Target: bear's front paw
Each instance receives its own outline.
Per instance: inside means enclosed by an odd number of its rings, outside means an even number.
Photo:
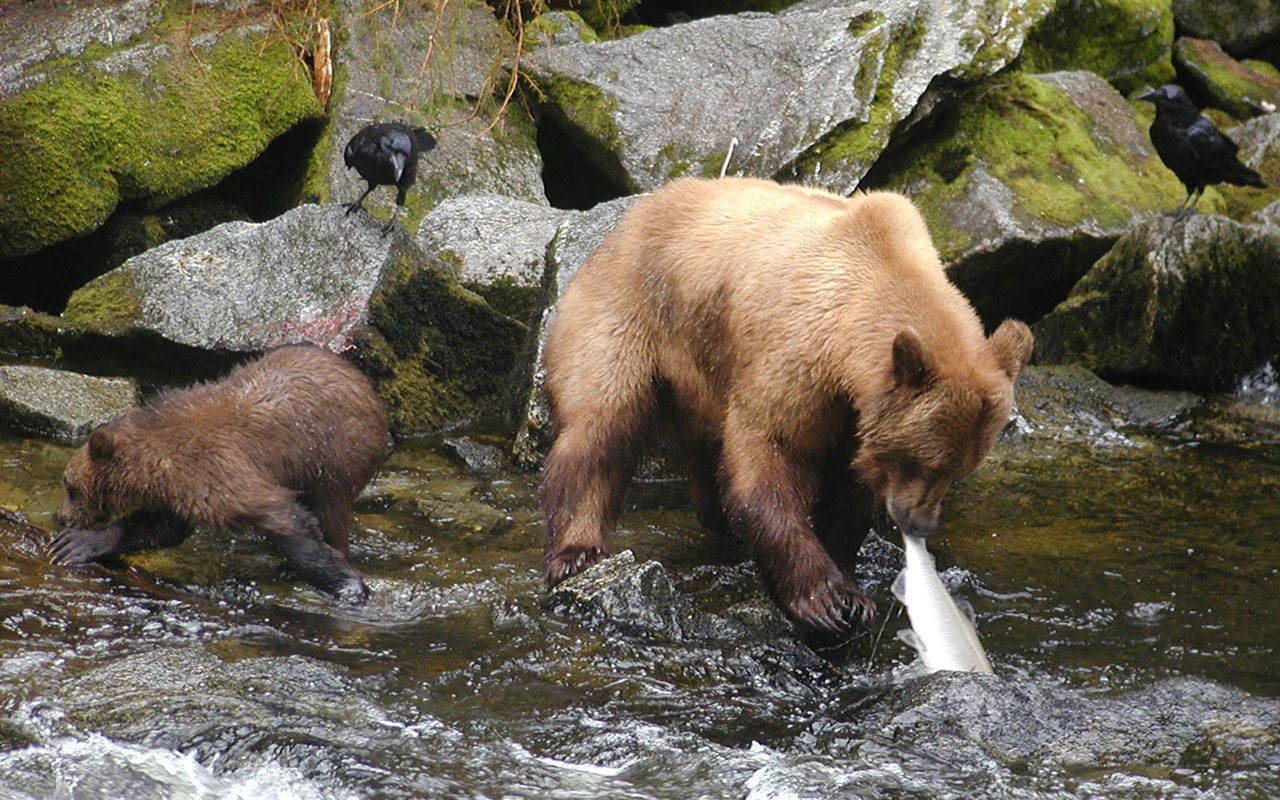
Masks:
[[[550,588],[610,555],[609,551],[604,548],[594,546],[590,547],[572,546],[563,548],[554,555],[547,558],[544,574],[546,585]]]
[[[48,552],[52,563],[63,565],[82,565],[94,562],[116,553],[120,542],[120,533],[113,529],[104,530],[82,529],[65,529],[54,536],[49,545]]]
[[[784,602],[784,609],[791,618],[799,623],[815,629],[836,633],[845,633],[857,625],[869,625],[876,615],[876,606],[873,600],[859,589],[857,585],[842,575],[837,575],[828,578],[808,591],[797,592]]]

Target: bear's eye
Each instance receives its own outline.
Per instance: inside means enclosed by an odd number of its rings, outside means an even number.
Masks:
[[[76,503],[80,499],[81,493],[76,487],[65,481],[64,480],[63,486],[69,500]]]

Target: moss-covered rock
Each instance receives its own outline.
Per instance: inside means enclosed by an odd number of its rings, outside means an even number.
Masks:
[[[5,169],[0,172],[0,259],[24,255],[64,239],[92,231],[105,220],[122,200],[140,200],[152,208],[209,186],[256,157],[272,139],[301,121],[321,115],[308,73],[292,47],[267,24],[248,15],[229,27],[221,14],[196,7],[156,17],[148,29],[125,47],[113,48],[95,42],[76,57],[54,55],[26,67],[17,90],[0,93],[0,151],[5,153]]]
[[[511,375],[525,342],[527,327],[494,311],[481,298],[459,285],[446,264],[423,256],[417,250],[404,253],[390,264],[369,304],[369,320],[373,329],[361,346],[361,361],[370,369],[389,408],[392,431],[399,435],[424,433],[469,420],[498,414],[509,399]]]
[[[1218,42],[1228,51],[1239,56],[1251,53],[1280,39],[1280,6],[1272,0],[1172,0],[1172,8],[1178,28],[1187,35]]]
[[[1241,120],[1266,113],[1275,112],[1280,106],[1280,79],[1264,70],[1255,70],[1226,54],[1216,42],[1180,36],[1175,45],[1174,56],[1187,90],[1205,101],[1208,105],[1222,110],[1233,117]]]
[[[1144,220],[1118,241],[1072,291],[1068,298],[1036,326],[1038,360],[1048,363],[1080,363],[1105,377],[1195,388],[1225,388],[1280,353],[1280,228],[1244,225],[1219,216],[1195,215],[1180,221],[1157,214]]]
[[[1159,85],[1173,80],[1174,72],[1171,55],[1174,32],[1174,19],[1169,0],[1068,0],[1054,4],[1054,10],[1042,20],[1028,36],[1023,51],[1023,68],[1033,72],[1050,72],[1068,70],[1088,70],[1105,78],[1123,94],[1127,95],[1146,85]]]
[[[1010,71],[974,88],[937,114],[932,130],[884,159],[868,181],[912,195],[926,218],[949,273],[990,324],[1008,315],[1032,320],[1051,309],[1123,231],[1136,213],[1173,208],[1184,195],[1181,185],[1158,160],[1133,107],[1098,76],[1083,72],[1034,76]]]

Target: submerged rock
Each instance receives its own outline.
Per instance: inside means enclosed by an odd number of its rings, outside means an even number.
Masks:
[[[1263,225],[1244,225],[1219,216],[1197,214],[1181,220],[1155,215],[1134,226],[1074,288],[1069,297],[1035,327],[1038,360],[1048,363],[1080,363],[1106,377],[1193,388],[1226,388],[1280,353],[1280,259],[1280,229]]]
[[[808,0],[776,14],[748,13],[702,19],[613,41],[562,43],[536,50],[525,66],[545,97],[545,110],[557,116],[601,170],[627,191],[650,190],[679,175],[718,175],[734,138],[739,142],[728,165],[733,174],[774,175],[784,170],[838,191],[851,191],[883,150],[895,125],[909,114],[932,81],[947,78],[967,81],[996,72],[1016,57],[1027,29],[1050,9],[1044,0],[1024,0],[996,10],[970,5],[957,9],[914,0],[861,4]],[[829,135],[832,139],[802,159],[801,155]]]
[[[1049,763],[1064,768],[1131,768],[1236,769],[1259,768],[1280,763],[1280,705],[1203,679],[1187,678],[1165,679],[1146,689],[1111,696],[1087,695],[1042,682],[958,673],[938,673],[909,685],[870,715],[869,729],[894,731],[892,747],[872,740],[863,750],[864,756],[913,754],[924,762],[937,752],[970,764],[992,759],[1005,765],[1036,767]]]
[[[60,370],[26,366],[2,366],[0,370],[0,418],[7,427],[24,433],[48,437],[66,443],[76,443],[98,426],[118,416],[136,402],[137,388],[132,380],[93,377]]]

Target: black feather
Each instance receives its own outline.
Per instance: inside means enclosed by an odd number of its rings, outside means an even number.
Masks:
[[[1173,213],[1180,215],[1190,213],[1206,186],[1221,183],[1265,188],[1258,173],[1242,164],[1237,159],[1238,146],[1201,114],[1182,88],[1172,83],[1142,95],[1138,99],[1152,102],[1156,108],[1156,117],[1150,129],[1150,138],[1160,158],[1187,188],[1188,195]]]

